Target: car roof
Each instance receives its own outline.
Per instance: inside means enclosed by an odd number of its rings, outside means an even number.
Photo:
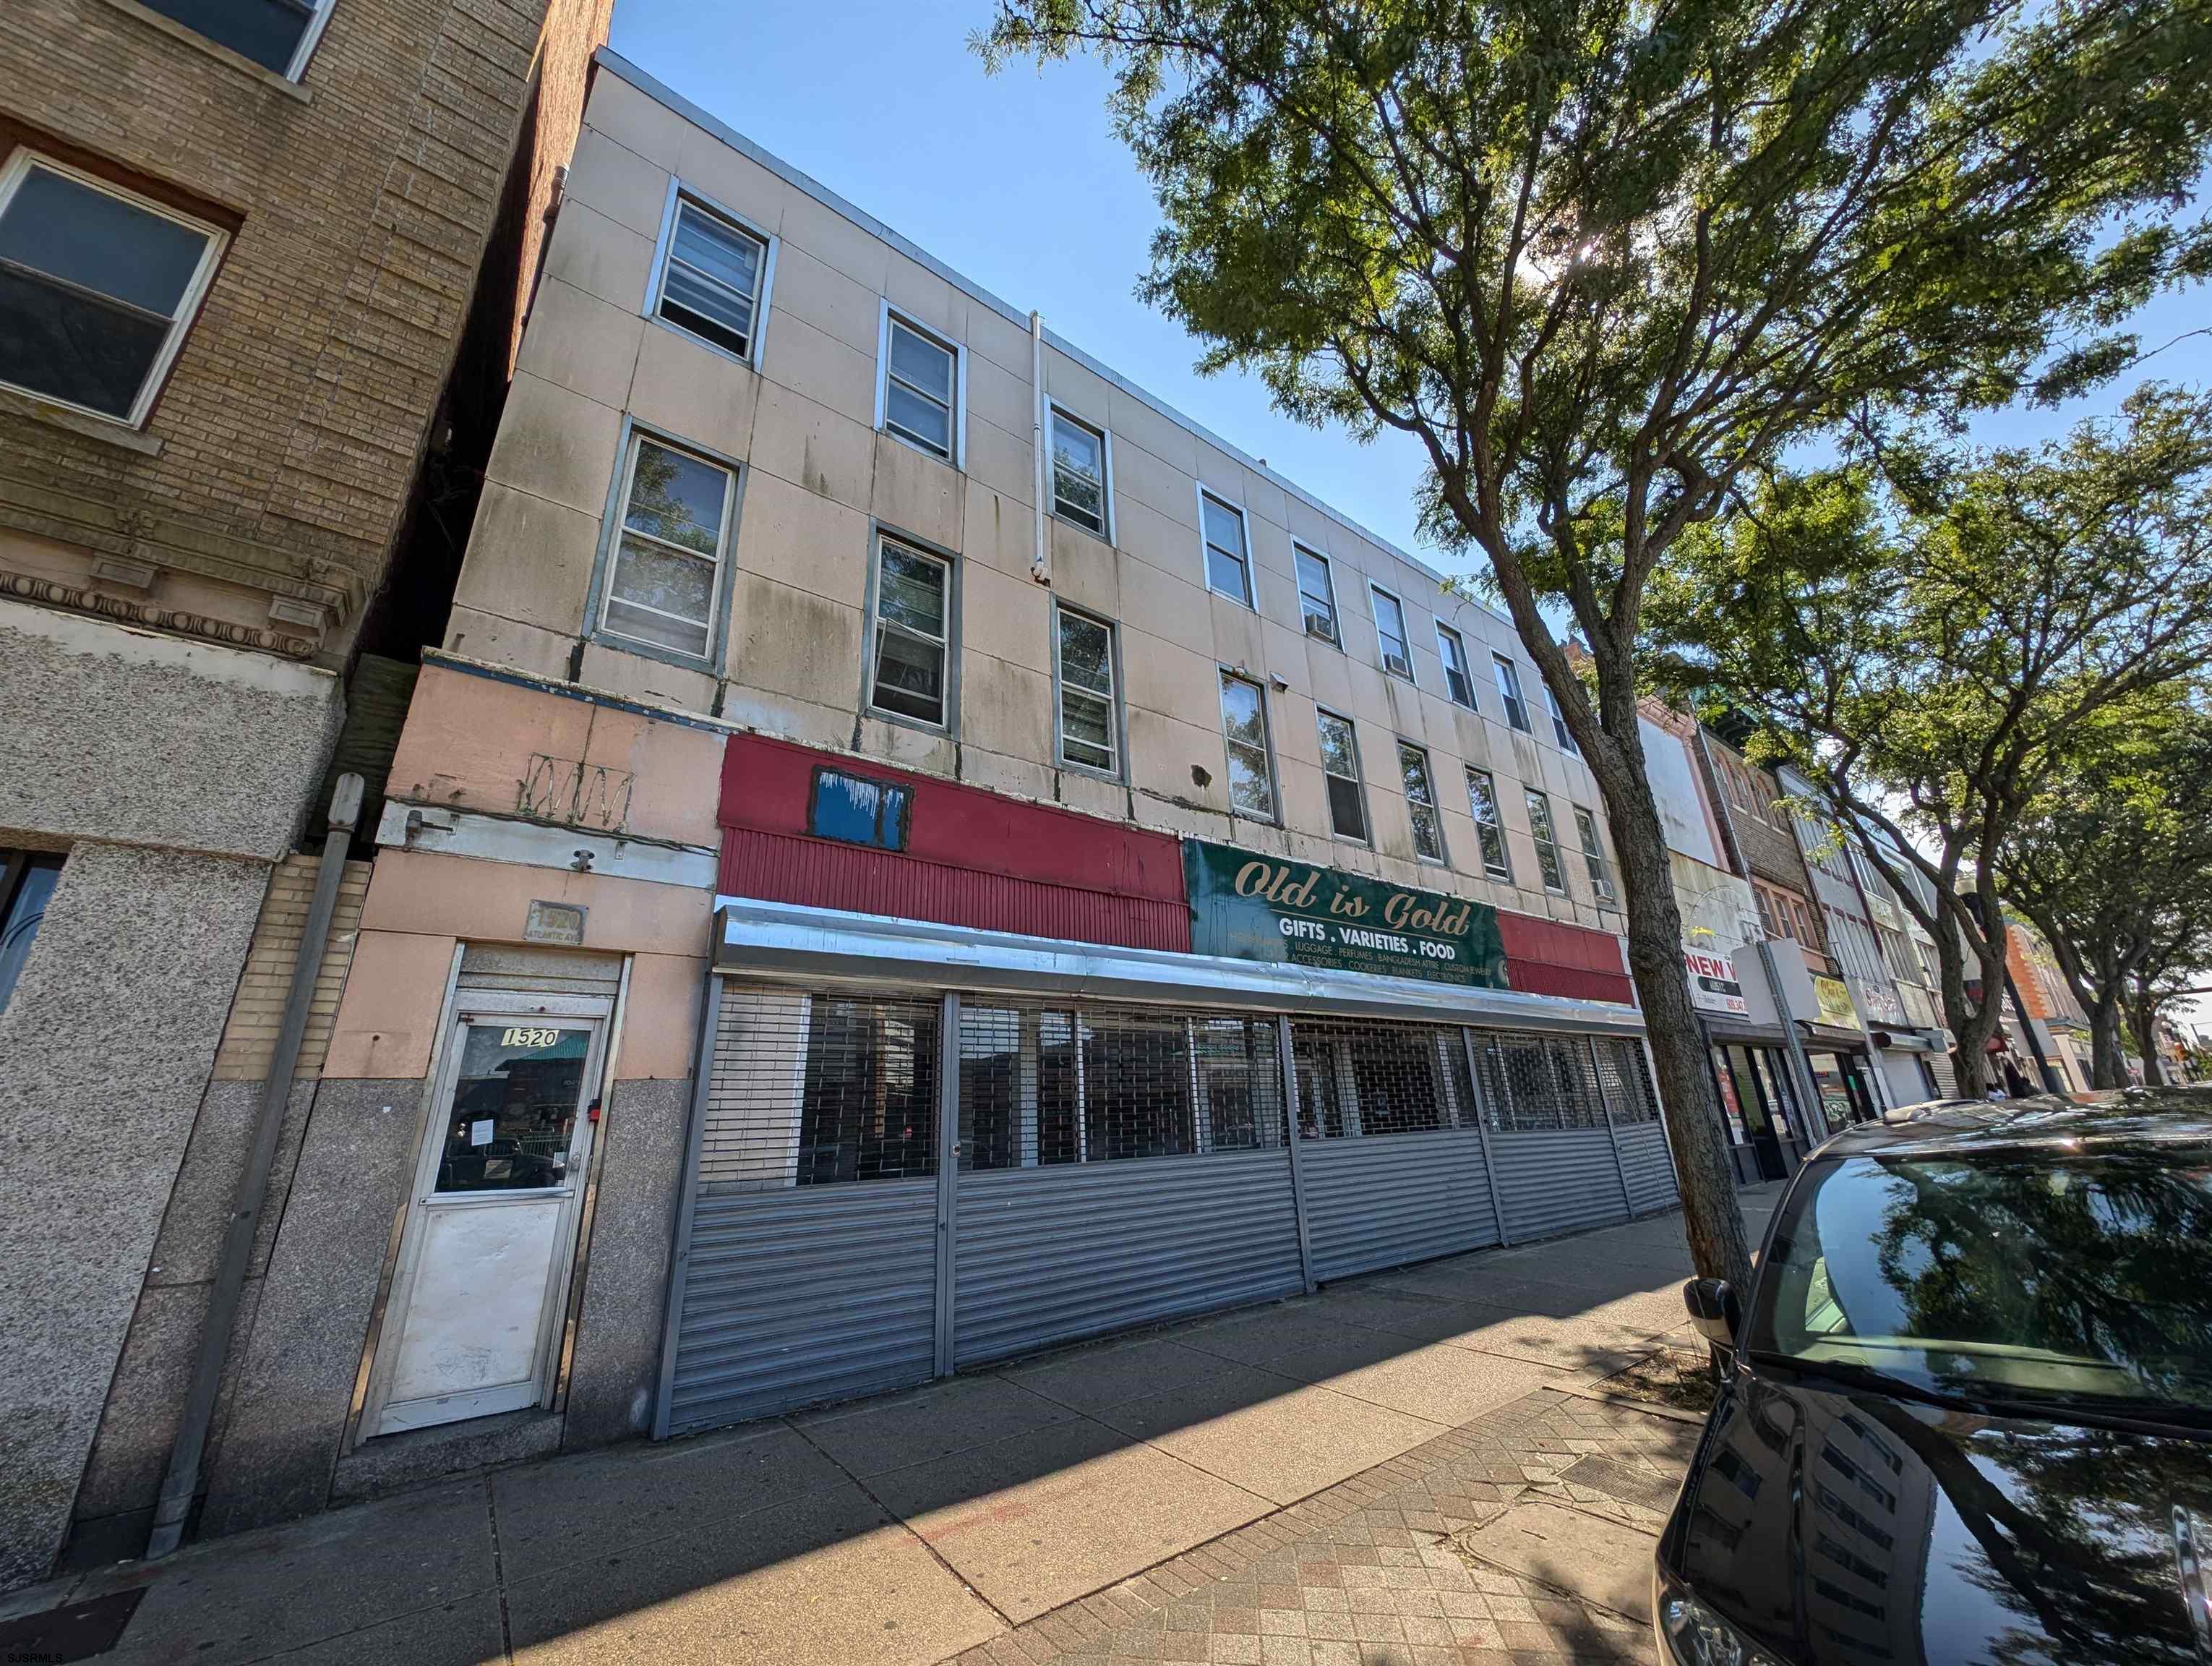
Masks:
[[[2141,1088],[2075,1095],[2039,1095],[1999,1101],[1937,1100],[1887,1111],[1880,1121],[1854,1126],[1838,1133],[1815,1149],[1820,1157],[1975,1151],[2058,1144],[2138,1145],[2212,1141],[2212,1086]]]

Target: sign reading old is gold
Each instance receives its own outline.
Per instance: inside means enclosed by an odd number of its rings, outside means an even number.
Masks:
[[[1392,885],[1366,876],[1188,838],[1183,847],[1194,952],[1502,989],[1510,988],[1496,909],[1485,904],[1424,890]]]

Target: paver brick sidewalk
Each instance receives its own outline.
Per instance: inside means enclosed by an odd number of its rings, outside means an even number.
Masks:
[[[1698,1421],[1563,1390],[1540,1389],[1344,1482],[960,1655],[957,1666],[1118,1666],[1134,1662],[1237,1662],[1267,1666],[1550,1666],[1560,1661],[1656,1661],[1648,1615],[1576,1596],[1570,1590],[1648,1580],[1649,1551],[1698,1438]],[[1590,1527],[1544,1579],[1483,1560],[1483,1528],[1538,1502]]]

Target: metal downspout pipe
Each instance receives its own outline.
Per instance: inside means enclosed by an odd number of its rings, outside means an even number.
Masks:
[[[359,774],[345,773],[335,782],[316,884],[297,954],[246,1170],[241,1177],[200,1340],[189,1391],[156,1505],[145,1560],[161,1560],[178,1548],[194,1496],[240,1302],[269,1182],[350,841],[363,803],[364,782]]]
[[[1052,580],[1050,549],[1048,540],[1047,493],[1049,472],[1046,452],[1048,397],[1045,382],[1045,348],[1042,313],[1033,310],[1030,314],[1033,402],[1032,422],[1034,545],[1030,571],[1033,581],[1048,587]]]

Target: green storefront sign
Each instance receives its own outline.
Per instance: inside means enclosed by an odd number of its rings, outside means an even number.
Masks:
[[[1510,988],[1496,910],[1486,905],[1431,891],[1400,887],[1361,875],[1187,838],[1183,848],[1194,952],[1502,989]]]

